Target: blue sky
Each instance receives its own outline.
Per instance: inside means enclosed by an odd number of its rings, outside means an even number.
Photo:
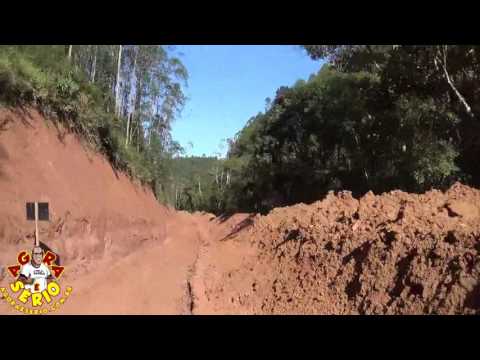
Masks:
[[[264,110],[266,97],[274,98],[276,90],[281,86],[291,86],[299,79],[306,79],[321,68],[319,61],[312,61],[302,49],[297,46],[271,45],[185,45],[176,47],[176,51],[182,54],[180,58],[189,72],[188,87],[184,90],[189,99],[179,118],[172,125],[172,137],[185,148],[187,155],[212,155],[219,151],[223,156],[228,149],[220,146],[222,139],[233,137],[243,127],[250,117]],[[187,144],[193,142],[193,148]]]

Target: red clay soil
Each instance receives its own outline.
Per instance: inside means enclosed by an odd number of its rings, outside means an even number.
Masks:
[[[480,191],[457,183],[445,193],[434,190],[420,196],[397,191],[377,196],[370,192],[358,201],[347,192],[330,194],[320,202],[275,209],[266,216],[243,214],[217,218],[210,214],[177,212],[159,205],[152,192],[112,169],[106,159],[90,150],[72,134],[63,134],[35,111],[24,112],[0,110],[0,286],[6,287],[11,280],[4,267],[14,263],[17,251],[30,248],[33,243],[34,223],[25,221],[25,202],[38,200],[50,202],[51,222],[41,223],[40,236],[42,242],[61,256],[61,263],[67,267],[61,281],[73,287],[72,294],[57,314],[431,314],[479,314],[480,308]],[[0,314],[16,313],[5,301],[0,301]]]
[[[160,205],[150,190],[136,183],[120,172],[115,172],[104,157],[93,151],[75,136],[64,132],[34,110],[22,111],[1,109],[0,114],[0,287],[8,288],[13,279],[7,271],[7,266],[15,264],[19,250],[30,250],[34,241],[34,222],[26,220],[25,202],[44,201],[50,204],[50,222],[40,222],[40,242],[60,255],[60,263],[66,267],[61,284],[73,287],[72,295],[56,313],[61,314],[191,314],[193,306],[190,280],[198,255],[201,238],[209,236],[208,232],[210,216],[177,212]],[[19,314],[4,301],[0,301],[0,314]]]
[[[132,182],[127,176],[114,170],[106,159],[93,151],[74,135],[66,133],[35,111],[8,110],[2,109],[0,115],[0,279],[2,287],[7,279],[6,266],[15,264],[17,251],[24,249],[30,250],[34,240],[34,222],[26,220],[25,202],[34,201],[50,202],[50,222],[40,222],[40,241],[60,255],[60,262],[66,266],[65,280],[99,268],[97,262],[110,263],[149,243],[156,244],[164,240],[166,235],[166,220],[171,212],[159,204],[150,190]]]
[[[142,242],[145,238],[160,239],[165,236],[165,225],[163,220],[168,212],[166,208],[159,206],[151,191],[137,184],[133,184],[128,177],[113,170],[106,159],[90,150],[73,135],[65,134],[55,128],[52,122],[46,121],[35,111],[26,112],[1,110],[0,115],[0,189],[0,246],[16,247],[33,244],[34,222],[26,221],[25,208],[25,201],[44,201],[50,204],[50,222],[40,222],[40,240],[62,255],[62,260],[67,262],[84,257],[101,256],[107,249],[110,254],[118,252],[125,253]],[[6,259],[1,251],[0,265],[11,259]]]
[[[200,257],[203,263],[196,275],[199,296],[198,311],[210,313],[257,314],[478,314],[480,310],[480,191],[457,183],[445,193],[434,190],[422,195],[417,195],[396,191],[379,196],[369,193],[357,201],[347,192],[330,194],[323,200],[310,205],[300,205],[275,209],[266,216],[256,216],[243,222],[244,229],[223,240],[209,242],[206,254]]]

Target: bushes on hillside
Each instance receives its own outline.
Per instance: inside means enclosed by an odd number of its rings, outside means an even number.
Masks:
[[[24,52],[16,48],[0,47],[0,103],[5,106],[20,107],[31,106],[35,107],[51,120],[60,122],[71,131],[76,132],[97,150],[102,151],[116,168],[122,170],[146,183],[152,182],[152,175],[144,156],[130,146],[124,146],[125,140],[121,121],[112,114],[105,111],[105,101],[111,101],[108,95],[104,96],[99,88],[89,82],[83,74],[61,58],[38,59],[35,55],[39,50],[31,52]]]

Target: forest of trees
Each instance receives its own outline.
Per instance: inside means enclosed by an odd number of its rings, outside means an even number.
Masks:
[[[226,159],[210,157],[181,157],[183,150],[171,137],[171,124],[186,101],[181,87],[187,81],[187,71],[170,49],[162,46],[116,45],[53,46],[0,46],[0,102],[13,106],[34,105],[80,134],[106,154],[114,166],[138,178],[153,188],[159,201],[190,211],[200,210],[217,213],[267,211],[274,207],[318,200],[329,191],[350,190],[356,197],[370,190],[377,193],[398,189],[413,192],[422,192],[433,187],[443,189],[458,180],[476,187],[480,185],[480,46],[454,45],[423,46],[385,45],[303,45],[307,57],[326,61],[318,73],[289,87],[281,87],[266,103],[265,111],[252,117],[241,131],[230,140]]]
[[[225,163],[225,160],[217,157],[192,157],[179,157],[172,159],[170,165],[172,180],[170,184],[171,188],[169,192],[176,195],[174,201],[170,201],[176,208],[189,211],[203,211],[215,213],[223,213],[225,206],[224,201],[227,189],[230,183],[231,173]]]
[[[480,185],[480,46],[429,46],[311,45],[304,47],[310,57],[327,61],[321,70],[306,81],[300,80],[293,86],[278,89],[273,101],[267,103],[267,110],[250,119],[247,124],[230,143],[227,164],[234,164],[230,183],[224,194],[224,211],[268,211],[271,207],[318,200],[329,191],[350,190],[356,197],[372,190],[377,193],[398,189],[414,192],[422,192],[433,187],[444,189],[457,180],[475,186]]]
[[[22,45],[10,46],[2,45],[0,49],[0,104],[16,107],[33,106],[53,120],[80,135],[91,145],[106,154],[114,167],[125,172],[152,187],[160,201],[168,202],[174,196],[168,192],[171,172],[168,167],[171,159],[182,154],[182,147],[171,138],[171,124],[186,102],[182,87],[186,82],[189,74],[179,59],[173,55],[174,49],[157,45]]]

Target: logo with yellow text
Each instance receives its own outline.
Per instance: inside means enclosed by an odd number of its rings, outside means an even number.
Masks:
[[[35,246],[31,252],[21,251],[17,257],[17,264],[8,267],[8,273],[13,278],[8,288],[0,287],[0,297],[13,307],[17,311],[28,314],[46,314],[58,310],[70,295],[72,291],[72,287],[66,286],[62,294],[62,288],[59,280],[64,272],[65,268],[57,264],[57,255],[50,251],[44,252],[41,247]]]

